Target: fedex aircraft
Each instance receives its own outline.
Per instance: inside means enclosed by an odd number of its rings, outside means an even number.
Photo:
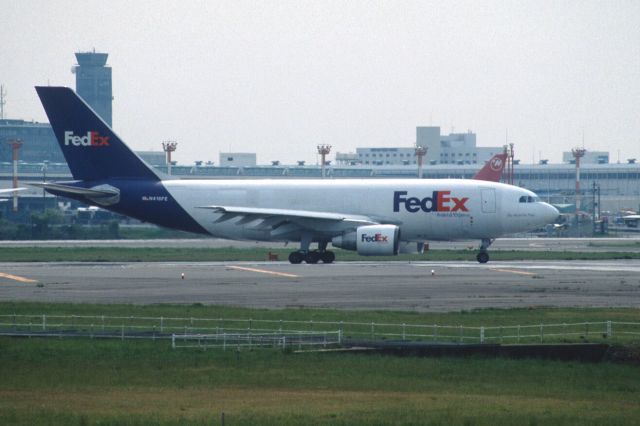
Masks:
[[[489,181],[453,179],[315,180],[203,180],[177,179],[161,176],[136,155],[90,107],[68,87],[36,87],[37,91],[72,174],[74,181],[36,183],[52,194],[74,199],[161,226],[233,240],[287,241],[300,242],[300,249],[291,253],[288,260],[292,263],[332,263],[336,254],[326,249],[329,245],[355,251],[362,255],[394,255],[398,253],[400,243],[474,238],[481,241],[477,260],[483,264],[489,260],[487,249],[497,236],[531,230],[554,221],[559,213],[554,207],[539,200],[534,193],[525,189]]]

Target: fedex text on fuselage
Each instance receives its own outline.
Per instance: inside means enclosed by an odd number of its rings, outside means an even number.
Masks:
[[[426,213],[435,212],[469,212],[466,203],[470,198],[466,197],[459,198],[450,196],[451,191],[433,191],[431,197],[417,198],[419,197],[407,197],[408,191],[394,191],[393,202],[393,211],[398,213],[403,205],[406,211],[412,213],[422,211]]]

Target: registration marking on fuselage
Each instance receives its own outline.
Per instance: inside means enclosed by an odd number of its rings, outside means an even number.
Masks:
[[[510,269],[494,268],[488,268],[491,270],[499,272],[504,272],[511,273],[528,276],[533,276],[537,275],[537,274],[529,272],[514,270]]]
[[[300,278],[300,276],[298,275],[280,272],[273,271],[262,269],[248,267],[236,266],[227,266],[227,269],[238,270],[252,272],[267,274],[272,275],[285,277],[292,278]]]
[[[26,283],[35,283],[38,281],[24,277],[14,275],[0,272],[0,278],[5,278],[16,281]]]

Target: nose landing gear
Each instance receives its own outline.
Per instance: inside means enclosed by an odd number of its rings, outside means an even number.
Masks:
[[[481,252],[477,254],[476,258],[479,263],[487,263],[489,260],[489,254],[485,251],[481,251]]]
[[[487,263],[489,260],[488,247],[492,244],[494,240],[486,238],[481,240],[480,251],[477,255],[476,258],[479,263]]]

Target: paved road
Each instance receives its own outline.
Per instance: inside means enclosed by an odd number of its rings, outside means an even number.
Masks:
[[[330,265],[292,265],[283,262],[111,263],[0,263],[0,300],[7,301],[21,300],[28,301],[115,303],[199,303],[271,308],[298,307],[317,307],[341,309],[380,309],[430,311],[453,311],[493,307],[565,306],[640,307],[640,260],[580,261],[570,262],[536,261],[492,262],[482,265],[472,262],[377,262],[337,263]]]

